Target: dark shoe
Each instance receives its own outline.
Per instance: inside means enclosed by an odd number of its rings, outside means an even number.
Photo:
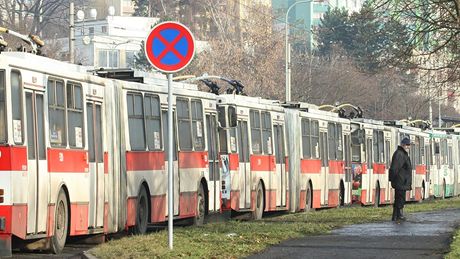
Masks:
[[[402,216],[399,216],[399,218],[398,216],[396,220],[399,221],[406,221],[406,217]]]

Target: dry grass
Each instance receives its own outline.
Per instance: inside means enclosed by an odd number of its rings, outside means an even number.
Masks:
[[[382,208],[358,207],[324,210],[306,213],[287,214],[267,218],[261,221],[241,221],[231,220],[227,222],[208,224],[202,227],[178,227],[174,229],[174,248],[171,252],[168,247],[168,231],[164,230],[146,235],[140,236],[129,236],[103,244],[89,251],[98,258],[176,258],[180,257],[193,258],[238,258],[250,255],[261,251],[270,245],[277,244],[287,239],[310,235],[325,234],[336,228],[346,225],[390,220],[392,207],[388,206]],[[437,210],[449,208],[460,208],[460,197],[446,200],[439,200],[407,205],[405,212],[415,212]]]

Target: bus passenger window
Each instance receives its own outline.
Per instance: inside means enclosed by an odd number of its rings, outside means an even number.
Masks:
[[[250,124],[251,130],[251,138],[252,148],[253,154],[260,154],[262,153],[261,144],[261,130],[260,119],[260,115],[258,111],[250,111],[250,120],[251,126]]]
[[[129,128],[129,135],[131,150],[136,150],[140,151],[140,150],[144,151],[146,146],[145,145],[144,119],[143,102],[142,95],[137,93],[128,93],[127,96],[128,120]]]
[[[65,92],[64,85],[63,81],[52,79],[48,79],[48,94],[49,116],[49,123],[50,141],[52,146],[61,147],[67,146],[66,132],[65,121],[65,111],[66,109],[64,99],[65,101]]]
[[[158,96],[146,95],[144,99],[145,118],[146,130],[147,146],[150,151],[156,151],[161,150],[163,145],[162,140],[162,132],[160,112],[160,104]]]
[[[67,84],[67,114],[68,118],[69,140],[69,146],[76,148],[84,148],[83,123],[83,112],[82,105],[83,107],[82,92],[82,86],[78,84],[69,82]]]
[[[203,117],[203,113],[202,104],[200,100],[193,100],[191,101],[192,123],[193,142],[194,150],[197,151],[202,151],[205,149],[204,140],[204,133],[205,135],[203,128],[204,124]]]

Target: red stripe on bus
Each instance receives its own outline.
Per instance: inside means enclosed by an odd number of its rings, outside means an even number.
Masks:
[[[182,151],[180,152],[179,153],[179,168],[208,168],[208,161],[207,152],[205,151],[196,152],[194,151]]]
[[[312,160],[306,159],[302,159],[301,162],[301,173],[306,174],[319,174],[321,171],[321,160],[314,159]]]
[[[271,211],[276,210],[276,194],[277,194],[276,190],[266,190],[265,195],[265,211]]]
[[[103,157],[104,165],[104,174],[108,174],[108,152],[104,152],[104,159]]]
[[[386,168],[385,164],[378,163],[374,163],[373,166],[373,174],[385,174],[385,166]]]
[[[366,163],[362,163],[362,174],[367,174],[367,164]]]
[[[26,235],[27,217],[27,205],[22,204],[20,205],[6,205],[0,206],[0,217],[5,217],[5,230],[3,231],[0,230],[0,234],[13,234],[19,237],[24,239]]]
[[[231,205],[231,209],[238,211],[240,208],[239,209],[240,192],[239,190],[233,190],[235,191],[231,191],[230,195]]]
[[[285,157],[285,168],[286,172],[289,172],[289,157]]]
[[[128,197],[127,202],[126,210],[127,210],[126,228],[126,230],[130,227],[135,225],[136,208],[137,198],[138,197]]]
[[[47,233],[47,237],[50,237],[54,235],[54,223],[55,209],[55,205],[53,204],[48,204],[48,213],[47,218],[48,216]]]
[[[166,221],[166,209],[167,203],[166,194],[162,194],[164,195],[159,195],[151,196],[151,221],[154,222],[162,222]]]
[[[179,203],[179,218],[183,218],[192,217],[196,215],[196,211],[197,203],[196,205],[197,199],[197,192],[182,192],[181,194],[180,192]]]
[[[88,171],[87,151],[83,150],[77,150],[57,149],[53,149],[49,148],[48,151],[48,171],[51,173],[56,172],[79,173],[84,173]]]
[[[420,187],[415,187],[415,200],[418,201],[422,200],[423,195],[422,194],[422,188]]]
[[[339,190],[337,189],[330,189],[328,192],[328,207],[335,207],[339,205]]]
[[[126,165],[127,171],[153,170],[163,170],[165,166],[165,156],[163,151],[158,152],[142,151],[126,151]]]
[[[340,160],[329,160],[329,174],[344,174],[344,161]]]
[[[313,194],[312,207],[315,208],[321,208],[321,189],[317,190],[313,190]]]
[[[229,159],[229,168],[231,171],[235,171],[238,170],[239,166],[239,155],[237,154],[233,154],[233,153],[228,155]]]
[[[71,236],[78,235],[84,235],[88,234],[88,210],[89,206],[88,203],[84,204],[77,203],[73,203],[72,205],[71,203],[71,215],[70,230],[70,234]]]
[[[251,171],[274,171],[276,167],[275,164],[275,157],[271,155],[251,155],[250,158],[250,165]]]
[[[27,171],[27,151],[26,147],[18,146],[0,146],[0,171]]]
[[[366,200],[367,194],[367,190],[363,189],[361,191],[361,197],[360,195],[361,201],[362,204],[367,204]]]
[[[426,165],[416,165],[415,172],[416,170],[416,174],[418,174],[425,175],[426,173]]]
[[[109,226],[108,228],[109,220],[108,222],[109,207],[108,202],[105,202],[104,205],[104,219],[103,219],[104,221],[103,226],[104,232],[105,234],[109,233]]]

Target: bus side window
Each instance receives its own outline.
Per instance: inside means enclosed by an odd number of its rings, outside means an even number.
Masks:
[[[161,150],[163,145],[162,141],[162,137],[161,114],[159,97],[152,95],[145,95],[144,100],[145,118],[146,130],[147,146],[150,151],[157,151]]]
[[[129,135],[131,150],[144,151],[146,147],[145,142],[145,133],[144,120],[143,101],[141,93],[128,93],[127,96],[128,120],[129,128]]]
[[[204,137],[205,133],[203,129],[204,124],[203,117],[203,110],[201,100],[192,100],[191,103],[191,109],[192,129],[193,137],[192,137],[194,149],[196,151],[203,151],[205,148]]]
[[[251,140],[252,146],[251,144],[253,154],[260,154],[262,153],[261,144],[261,130],[260,119],[260,115],[259,111],[251,110],[250,112],[250,116]]]
[[[66,117],[65,113],[66,109],[65,102],[65,95],[64,82],[60,80],[52,79],[48,79],[48,93],[49,123],[50,141],[52,146],[59,147],[65,147],[67,146],[65,118]]]
[[[84,148],[83,121],[83,103],[82,86],[79,84],[68,82],[67,85],[67,114],[68,118],[69,140],[69,146],[72,148]]]

